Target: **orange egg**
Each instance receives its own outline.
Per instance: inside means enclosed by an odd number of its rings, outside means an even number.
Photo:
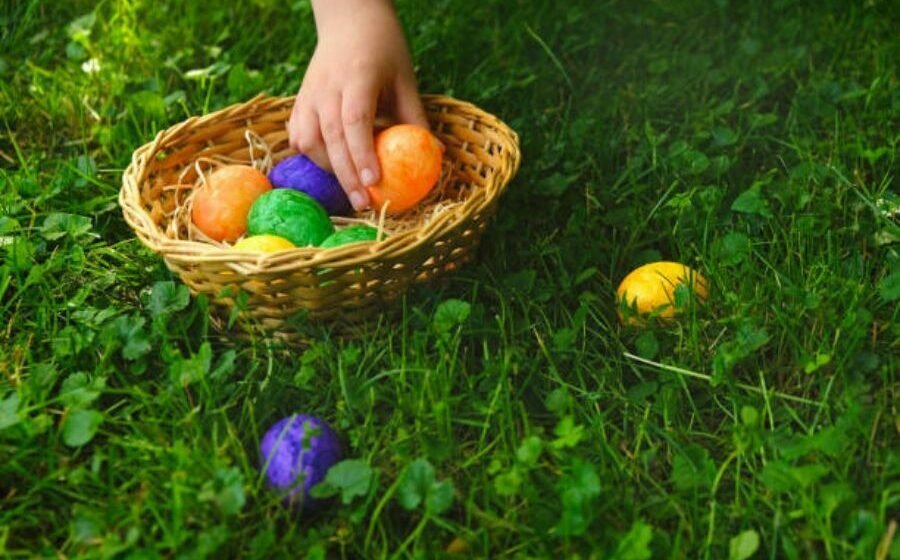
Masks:
[[[247,228],[247,217],[251,206],[258,197],[272,188],[265,174],[250,166],[244,165],[229,165],[218,168],[207,177],[206,185],[202,186],[194,196],[192,210],[192,221],[207,236],[218,241],[235,241],[245,233]]]
[[[444,146],[426,129],[415,125],[403,124],[393,126],[382,131],[375,136],[375,149],[381,168],[381,177],[379,182],[369,187],[368,191],[374,208],[380,210],[387,203],[387,213],[394,214],[400,213],[415,206],[430,192],[440,177]]]

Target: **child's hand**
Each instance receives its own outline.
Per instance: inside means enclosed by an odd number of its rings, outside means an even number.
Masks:
[[[378,108],[391,110],[397,121],[429,127],[418,93],[411,59],[402,30],[389,0],[312,0],[318,33],[318,43],[305,75],[294,105],[288,128],[291,146],[310,157],[321,167],[334,171],[355,209],[360,210],[369,206],[369,198],[365,187],[378,182],[380,171],[373,144],[373,123]]]

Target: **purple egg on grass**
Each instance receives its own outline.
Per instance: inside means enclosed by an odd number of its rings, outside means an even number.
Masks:
[[[350,203],[336,176],[323,170],[305,155],[300,154],[286,158],[273,167],[267,176],[274,188],[287,188],[296,190],[306,193],[322,205],[330,215],[344,215],[349,214],[352,208]]]
[[[342,458],[340,442],[336,433],[322,420],[312,416],[297,414],[282,419],[273,425],[261,439],[260,446],[262,464],[269,486],[281,492],[288,492],[285,500],[288,504],[299,503],[305,505],[315,505],[315,500],[310,497],[309,492],[311,488],[322,481],[330,468]]]

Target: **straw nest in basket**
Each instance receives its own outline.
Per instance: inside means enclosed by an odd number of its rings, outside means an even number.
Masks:
[[[239,300],[245,320],[268,331],[290,334],[290,320],[300,315],[315,320],[357,320],[378,311],[400,295],[413,283],[424,282],[454,269],[471,257],[502,193],[519,166],[520,156],[517,135],[497,118],[468,103],[441,96],[423,96],[432,130],[446,147],[441,178],[429,196],[414,209],[390,218],[368,210],[351,218],[331,217],[336,229],[355,224],[367,224],[379,229],[379,240],[327,249],[303,247],[271,254],[243,253],[203,235],[191,222],[192,195],[215,167],[233,163],[250,164],[267,174],[275,163],[294,153],[289,146],[285,127],[294,99],[261,97],[202,117],[194,117],[159,133],[154,140],[136,150],[124,175],[119,199],[127,222],[145,245],[162,256],[167,264],[195,293],[205,293],[222,308],[232,308]]]

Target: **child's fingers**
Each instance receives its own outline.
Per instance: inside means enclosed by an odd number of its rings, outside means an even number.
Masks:
[[[354,209],[360,210],[368,206],[368,195],[359,182],[346,142],[341,114],[341,103],[340,96],[335,96],[323,106],[319,114],[322,136],[325,142],[330,162],[336,176],[347,194]]]
[[[414,124],[425,128],[430,129],[426,114],[419,95],[414,79],[398,77],[395,89],[395,110],[397,118],[401,123]]]
[[[314,113],[306,108],[307,106],[298,95],[295,101],[290,118],[287,125],[290,146],[299,151],[303,152],[305,147],[309,147],[310,139],[310,131],[314,131],[315,136],[319,136],[319,130],[318,123]],[[310,127],[311,124],[315,126]]]
[[[314,112],[304,107],[295,110],[288,125],[288,137],[292,148],[305,155],[323,169],[331,171],[331,166],[328,161],[328,153],[325,149],[325,144],[319,131],[319,118]]]
[[[342,117],[346,143],[360,182],[365,187],[370,186],[378,181],[380,172],[377,157],[374,150],[373,133],[373,125],[378,93],[376,84],[359,81],[351,84],[344,92],[342,104]]]

